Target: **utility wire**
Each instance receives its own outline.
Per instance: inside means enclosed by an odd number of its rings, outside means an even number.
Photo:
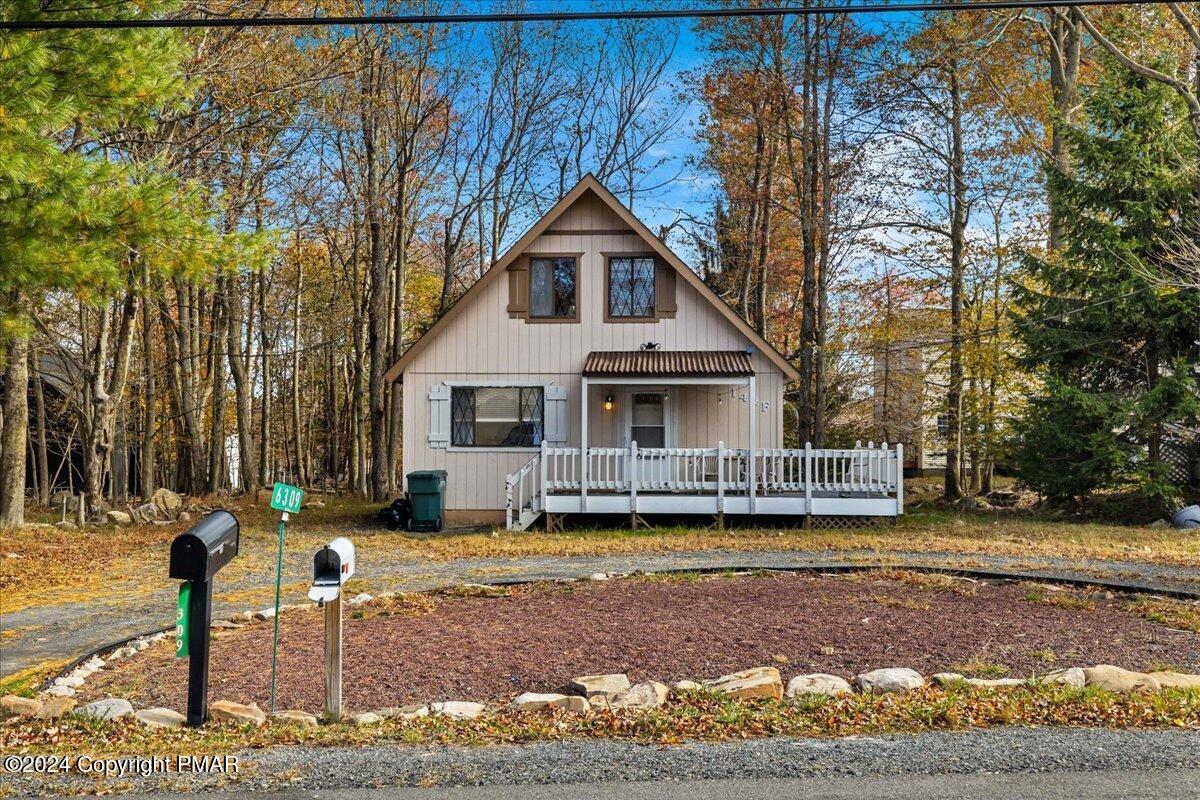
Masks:
[[[704,8],[490,13],[480,14],[431,14],[327,16],[196,17],[160,18],[30,20],[0,20],[0,31],[65,30],[143,28],[326,27],[335,26],[450,24],[627,20],[689,19],[905,13],[917,12],[1011,10],[1121,5],[1132,6],[1165,4],[1168,0],[980,0],[976,2],[958,0],[947,2],[849,3],[840,5]]]

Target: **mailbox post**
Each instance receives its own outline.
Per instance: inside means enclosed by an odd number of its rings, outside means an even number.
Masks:
[[[176,633],[181,642],[176,654],[189,658],[187,725],[195,728],[206,721],[213,576],[237,555],[239,546],[239,522],[228,511],[216,511],[206,516],[189,530],[177,536],[172,542],[170,550],[169,577],[184,581],[186,588],[181,588],[181,599]]]
[[[325,647],[324,676],[326,704],[326,716],[329,721],[340,721],[342,714],[342,602],[341,591],[344,584],[355,572],[355,551],[352,542],[344,537],[338,537],[314,554],[313,579],[309,597],[325,608]]]

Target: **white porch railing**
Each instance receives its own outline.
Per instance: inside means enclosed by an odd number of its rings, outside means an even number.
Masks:
[[[640,448],[634,443],[627,447],[588,447],[586,472],[583,468],[579,447],[553,447],[543,442],[541,451],[507,478],[508,528],[524,529],[544,510],[549,509],[548,496],[575,495],[585,498],[579,508],[587,511],[586,495],[628,495],[630,508],[637,508],[637,493],[711,496],[716,499],[714,509],[725,510],[725,497],[741,497],[750,513],[756,513],[755,498],[803,498],[802,504],[773,504],[766,513],[780,513],[780,509],[799,508],[801,513],[814,513],[813,498],[834,497],[843,499],[830,514],[855,508],[853,500],[894,499],[892,514],[903,513],[902,446],[869,443],[851,448],[758,449],[730,448]],[[878,504],[860,504],[864,514],[877,512]]]

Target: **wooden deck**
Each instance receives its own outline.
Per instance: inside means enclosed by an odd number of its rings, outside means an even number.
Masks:
[[[547,446],[506,480],[508,529],[525,530],[542,514],[656,514],[722,516],[726,514],[780,516],[834,515],[895,517],[903,512],[902,445],[869,444],[849,449],[812,448],[752,450],[726,447],[721,443],[712,448],[638,448],[635,442],[627,448],[588,447],[585,471],[580,448]]]

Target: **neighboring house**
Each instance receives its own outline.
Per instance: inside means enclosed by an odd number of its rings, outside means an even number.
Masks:
[[[803,478],[822,474],[818,466],[806,467],[806,450],[783,450],[783,389],[798,372],[590,174],[569,192],[489,269],[387,372],[388,380],[403,382],[403,455],[405,472],[437,468],[448,473],[447,521],[458,524],[504,522],[523,529],[545,512],[548,526],[561,513],[624,513],[637,525],[643,513],[896,514],[900,508],[893,451],[829,451],[826,486]],[[809,498],[825,491],[863,494],[857,511],[836,503],[822,510]]]

